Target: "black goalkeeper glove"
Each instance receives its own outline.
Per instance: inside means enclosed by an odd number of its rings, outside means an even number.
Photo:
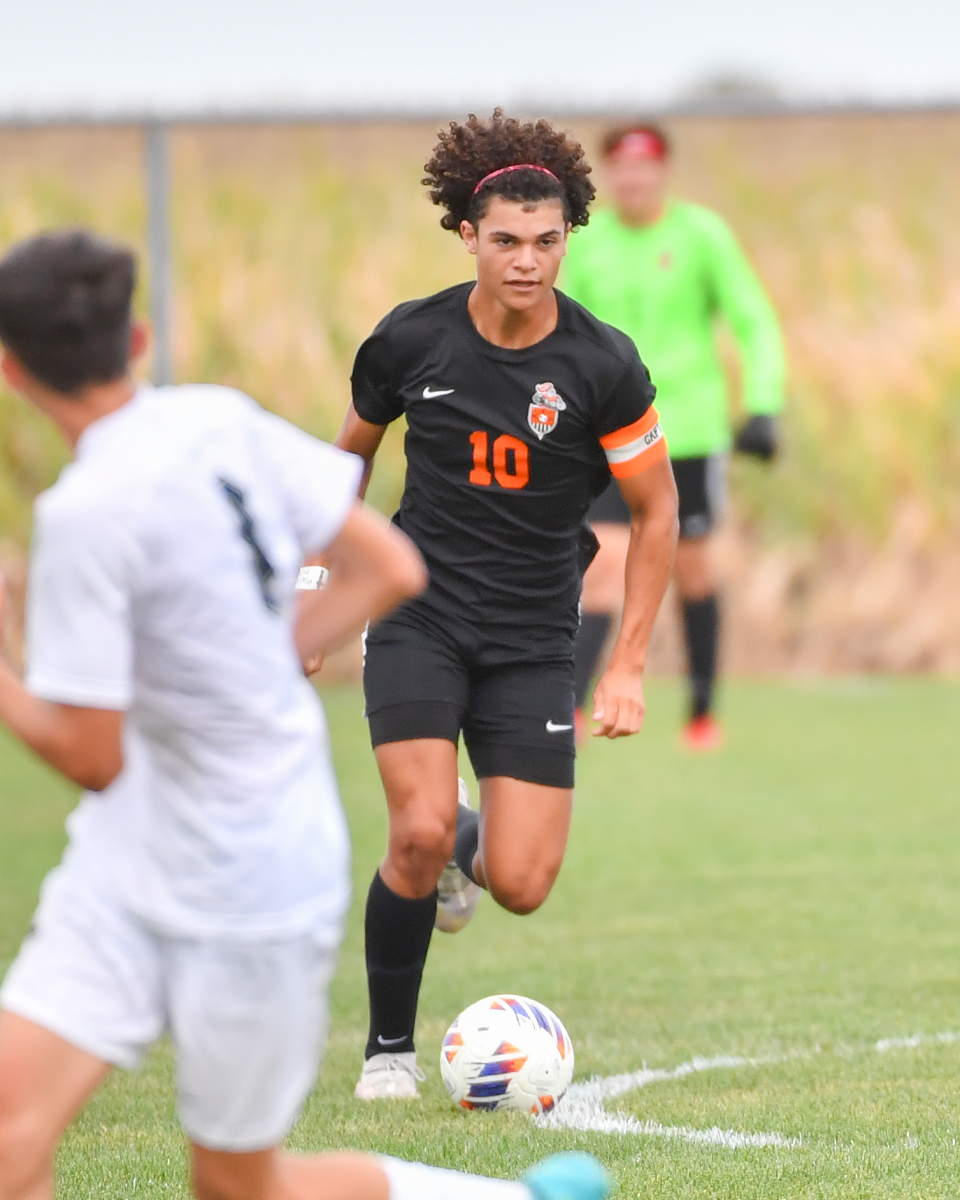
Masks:
[[[779,448],[779,432],[776,418],[767,414],[754,414],[740,428],[735,437],[734,447],[737,452],[752,456],[769,463],[776,455]]]

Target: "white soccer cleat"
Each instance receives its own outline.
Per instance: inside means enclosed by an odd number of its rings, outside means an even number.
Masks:
[[[417,1083],[425,1080],[425,1074],[417,1065],[415,1051],[401,1053],[382,1053],[374,1055],[365,1061],[360,1078],[355,1088],[355,1097],[368,1101],[380,1099],[415,1099],[419,1097]]]
[[[438,884],[438,901],[434,929],[447,933],[456,933],[469,922],[476,910],[482,890],[464,875],[452,857],[444,869]],[[458,778],[458,804],[472,813],[467,786],[463,778]]]

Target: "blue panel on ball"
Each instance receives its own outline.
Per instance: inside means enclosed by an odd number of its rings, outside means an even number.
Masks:
[[[472,1083],[468,1093],[469,1099],[480,1098],[501,1097],[506,1094],[510,1081],[509,1079]]]
[[[518,1015],[530,1019],[530,1014],[525,1006],[515,997],[505,998],[508,1005],[513,1012]]]
[[[499,1076],[504,1077],[508,1077],[514,1073],[510,1070],[511,1064],[509,1061],[505,1063],[497,1061],[485,1063],[478,1072],[479,1077]]]
[[[546,1015],[538,1005],[532,1004],[531,1006],[534,1017],[540,1027],[553,1036],[554,1032]]]

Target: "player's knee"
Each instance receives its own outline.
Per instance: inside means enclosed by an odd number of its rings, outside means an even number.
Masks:
[[[542,869],[515,874],[494,872],[492,877],[488,872],[487,883],[491,895],[500,906],[517,915],[527,915],[539,909],[548,897],[556,878],[557,870]]]
[[[52,1169],[52,1152],[47,1131],[39,1121],[18,1115],[8,1116],[0,1115],[0,1200],[18,1200],[22,1196],[33,1195],[40,1182]]]
[[[406,820],[400,829],[391,831],[390,842],[391,857],[397,866],[402,863],[417,866],[426,865],[443,867],[452,854],[455,835],[455,823],[433,814],[423,814]]]
[[[216,1180],[200,1175],[195,1175],[193,1182],[193,1193],[197,1200],[247,1200],[246,1194],[240,1190],[221,1180]]]
[[[221,1169],[208,1162],[201,1162],[194,1159],[192,1176],[193,1190],[196,1200],[251,1200],[255,1196],[260,1200],[266,1200],[266,1193],[258,1188],[250,1188],[253,1181],[244,1179],[239,1172]]]

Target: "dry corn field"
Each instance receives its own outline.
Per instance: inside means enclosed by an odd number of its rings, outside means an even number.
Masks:
[[[791,364],[785,455],[772,472],[743,462],[733,465],[733,506],[718,548],[726,581],[729,668],[737,670],[960,670],[960,140],[960,114],[934,115],[676,119],[677,192],[715,207],[730,221],[758,266],[784,322]],[[466,278],[472,264],[453,236],[443,233],[418,181],[436,127],[430,123],[185,127],[171,135],[178,378],[232,383],[319,435],[333,436],[347,401],[350,363],[358,342],[392,304]],[[145,221],[139,132],[125,129],[0,131],[0,248],[40,228],[80,222],[142,246]],[[0,391],[0,558],[17,574],[29,532],[29,502],[55,475],[63,459],[53,433]],[[392,432],[370,496],[385,509],[396,499],[402,478],[399,431]],[[676,664],[677,647],[668,604],[657,638],[655,663],[664,670]],[[566,123],[593,149],[601,125],[573,120]]]

